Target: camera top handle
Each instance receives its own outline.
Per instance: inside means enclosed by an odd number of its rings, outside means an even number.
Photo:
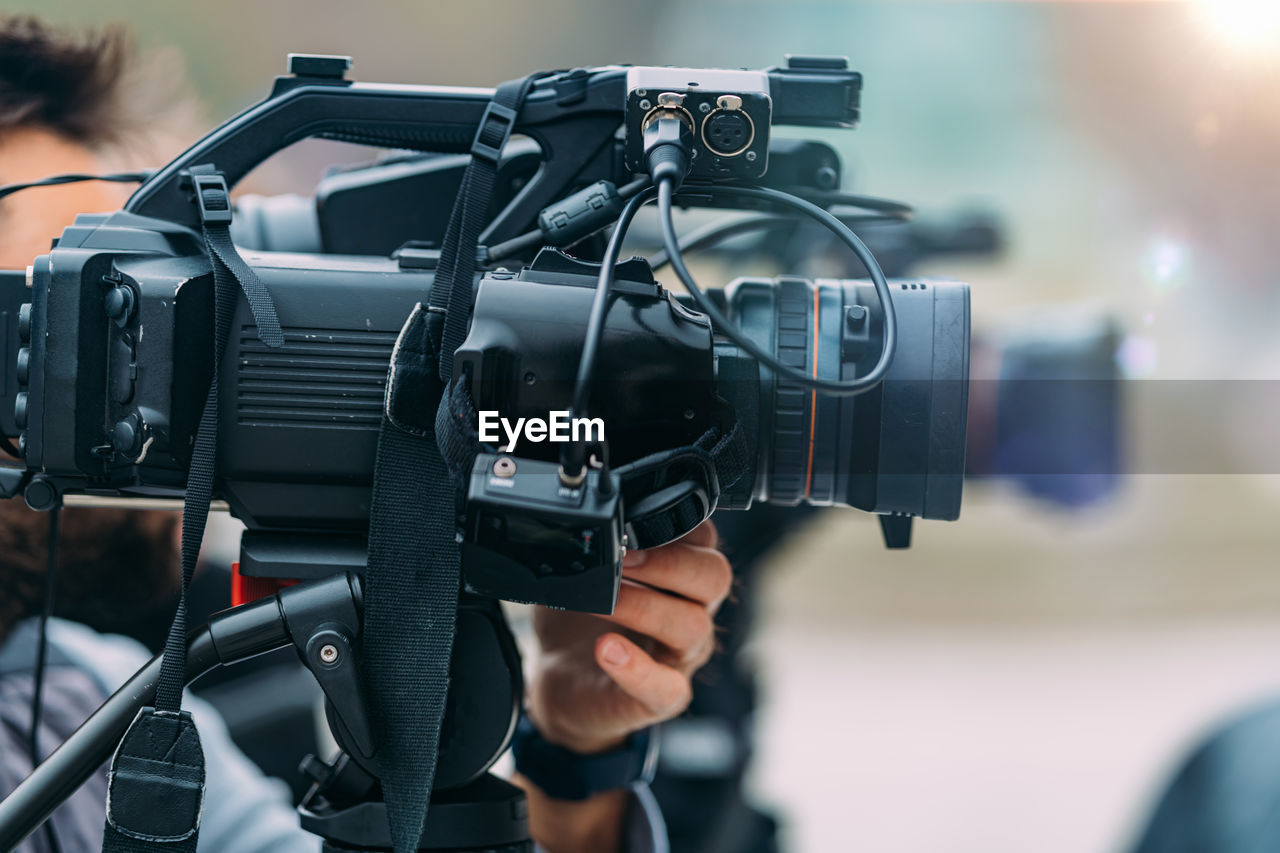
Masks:
[[[345,78],[349,58],[291,54],[288,76],[277,78],[270,96],[215,129],[142,185],[124,206],[126,211],[199,229],[198,213],[191,202],[187,170],[199,164],[213,163],[231,187],[270,155],[304,138],[321,137],[370,145],[445,153],[468,153],[478,126],[493,95],[493,89],[351,82]],[[487,228],[481,239],[488,244],[510,239],[528,230],[540,211],[579,184],[605,178],[622,184],[627,177],[610,147],[625,109],[627,67],[566,70],[538,81],[515,121],[514,132],[532,137],[541,147],[544,166],[512,202]],[[788,57],[787,67],[768,69],[774,124],[851,128],[858,118],[861,75],[847,70],[844,59],[821,57]]]

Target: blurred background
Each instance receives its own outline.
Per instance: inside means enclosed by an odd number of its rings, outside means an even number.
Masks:
[[[923,260],[912,272],[971,281],[974,328],[996,349],[1033,331],[1040,337],[1106,326],[1121,390],[1123,474],[1075,501],[1013,477],[984,477],[968,483],[961,522],[919,524],[911,551],[885,551],[872,518],[850,511],[824,513],[767,557],[751,595],[759,618],[742,660],[759,674],[756,753],[748,778],[749,795],[778,816],[784,850],[1112,852],[1131,845],[1160,788],[1193,742],[1226,715],[1280,693],[1280,385],[1280,5],[1271,0],[1189,0],[1185,2],[840,2],[711,0],[377,3],[224,0],[216,4],[4,0],[0,7],[73,23],[128,21],[144,46],[182,64],[199,103],[187,141],[265,94],[289,51],[350,54],[354,79],[489,86],[535,69],[618,63],[764,67],[790,53],[843,54],[866,76],[860,129],[817,134],[842,152],[848,188],[903,199],[940,222],[975,209],[999,224],[1000,252]],[[329,163],[354,156],[336,143],[306,143],[265,165],[252,179],[256,193],[307,192]]]

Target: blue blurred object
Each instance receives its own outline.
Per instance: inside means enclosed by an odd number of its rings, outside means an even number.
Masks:
[[[1066,507],[1080,507],[1101,501],[1116,492],[1122,476],[1121,428],[1123,412],[1122,386],[1116,356],[1122,337],[1114,320],[1103,318],[1084,324],[1068,324],[1068,328],[1025,328],[1001,347],[997,386],[993,464],[988,472],[969,469],[971,474],[988,474],[1010,480],[1033,497]]]
[[[1016,331],[998,337],[975,332],[972,341],[966,475],[975,478],[995,477],[1014,483],[1026,496],[1071,510],[1101,502],[1117,492],[1122,478],[1123,385],[1117,355],[1124,336],[1117,321],[1083,306],[1067,305],[1036,312],[1008,325]],[[977,207],[903,223],[882,224],[866,228],[862,235],[890,276],[910,276],[922,261],[945,257],[996,258],[1006,243],[1000,216]],[[866,270],[833,244],[829,235],[810,227],[768,236],[763,245],[790,269],[800,269],[811,275],[864,276]]]

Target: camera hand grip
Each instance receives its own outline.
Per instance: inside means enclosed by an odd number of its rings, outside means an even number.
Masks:
[[[130,212],[197,227],[198,215],[182,179],[191,166],[210,163],[223,173],[231,187],[267,157],[304,138],[321,136],[370,145],[454,153],[467,151],[476,125],[492,93],[487,89],[361,84],[307,84],[286,87],[278,85],[273,95],[223,124],[157,173],[132,196],[125,208]]]
[[[213,164],[232,187],[267,157],[304,138],[323,137],[367,145],[445,153],[469,152],[477,127],[493,95],[493,89],[347,82],[341,79],[281,77],[269,97],[220,126],[158,172],[130,198],[125,211],[198,228],[198,216],[184,178],[191,166]],[[528,189],[529,203],[514,211],[510,222],[501,219],[494,225],[499,232],[526,226],[539,209],[557,197],[607,141],[621,121],[623,74],[620,68],[569,71],[545,79],[530,93],[514,129],[539,141],[546,167]]]

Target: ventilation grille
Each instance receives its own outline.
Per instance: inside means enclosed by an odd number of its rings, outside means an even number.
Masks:
[[[386,374],[397,333],[388,331],[366,331],[302,328],[284,328],[285,345],[271,349],[257,339],[255,325],[244,325],[240,330],[237,387],[237,421],[241,425],[332,428],[366,428],[379,426]]]

